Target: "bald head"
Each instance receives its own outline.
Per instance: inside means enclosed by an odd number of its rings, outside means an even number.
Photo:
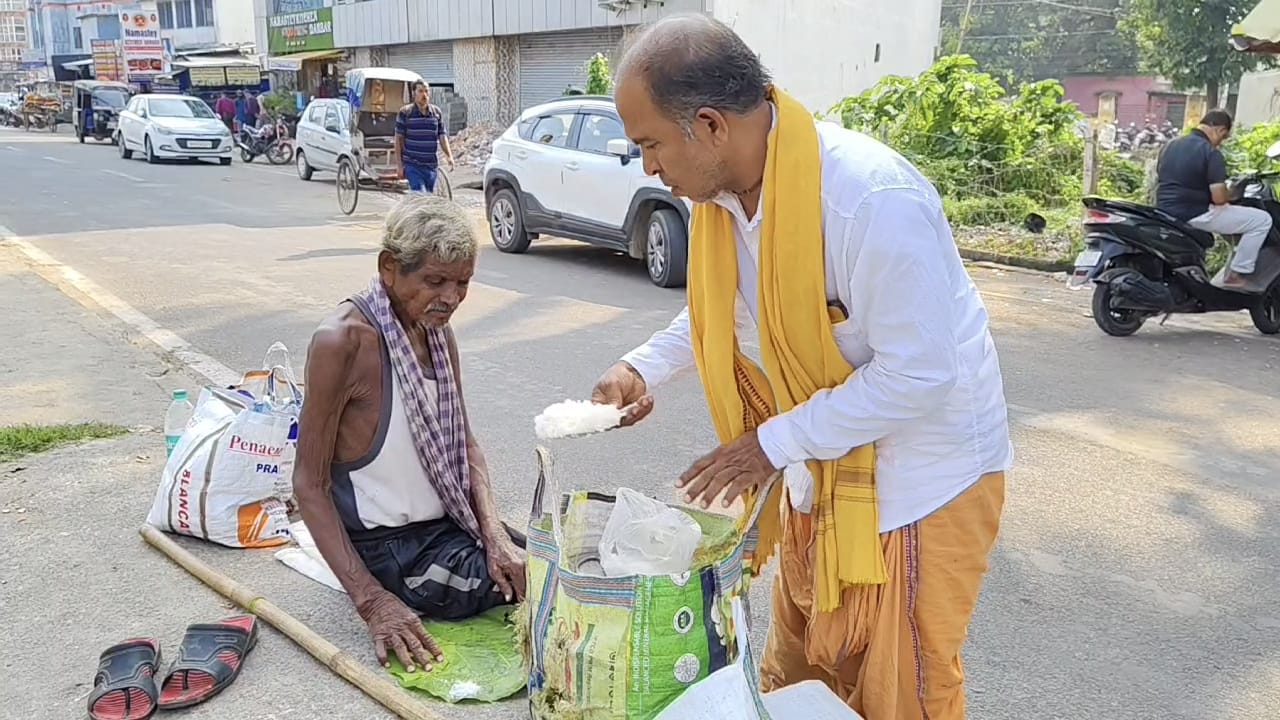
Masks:
[[[765,103],[770,77],[758,57],[727,25],[702,14],[683,14],[669,17],[645,27],[633,40],[624,54],[616,72],[619,85],[628,80],[640,80],[647,89],[656,108],[667,117],[687,127],[700,108],[711,108],[726,113],[745,115]]]

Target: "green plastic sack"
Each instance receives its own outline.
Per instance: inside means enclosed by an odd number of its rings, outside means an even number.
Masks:
[[[523,659],[516,648],[514,627],[509,618],[513,607],[499,607],[467,620],[456,622],[425,622],[424,626],[437,642],[445,659],[435,664],[430,672],[419,670],[408,672],[393,653],[389,657],[391,667],[389,671],[404,688],[424,692],[450,703],[471,700],[483,702],[494,702],[513,696],[525,688],[526,672]]]
[[[680,508],[698,521],[704,534],[690,571],[675,575],[604,577],[599,565],[598,543],[613,504],[613,496],[583,492],[562,496],[550,476],[550,454],[539,447],[540,473],[529,527],[527,587],[530,707],[534,720],[651,720],[689,687],[738,659],[731,600],[746,597],[749,561],[757,539],[753,522],[744,537],[734,518]],[[558,512],[544,512],[544,494],[551,489],[547,499]]]

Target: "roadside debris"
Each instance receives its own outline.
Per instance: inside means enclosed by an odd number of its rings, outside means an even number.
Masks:
[[[472,167],[478,170],[486,163],[491,153],[492,144],[505,129],[492,123],[479,123],[467,127],[449,139],[454,158],[458,165],[462,167]]]

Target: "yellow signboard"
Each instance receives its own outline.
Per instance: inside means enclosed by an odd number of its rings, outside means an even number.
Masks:
[[[207,87],[219,87],[224,86],[228,83],[223,67],[193,67],[189,69],[189,77],[192,86]]]
[[[250,66],[229,66],[225,68],[226,81],[228,85],[239,86],[256,86],[260,84],[261,80],[261,72],[258,67]]]

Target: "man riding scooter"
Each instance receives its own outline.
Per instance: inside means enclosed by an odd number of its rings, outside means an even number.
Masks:
[[[1222,288],[1243,291],[1248,285],[1249,277],[1255,270],[1257,258],[1272,226],[1272,217],[1262,209],[1229,204],[1226,163],[1220,148],[1230,135],[1233,127],[1233,117],[1226,110],[1210,110],[1202,119],[1198,127],[1186,135],[1168,143],[1160,157],[1157,168],[1157,208],[1199,230],[1225,235],[1241,235]]]

